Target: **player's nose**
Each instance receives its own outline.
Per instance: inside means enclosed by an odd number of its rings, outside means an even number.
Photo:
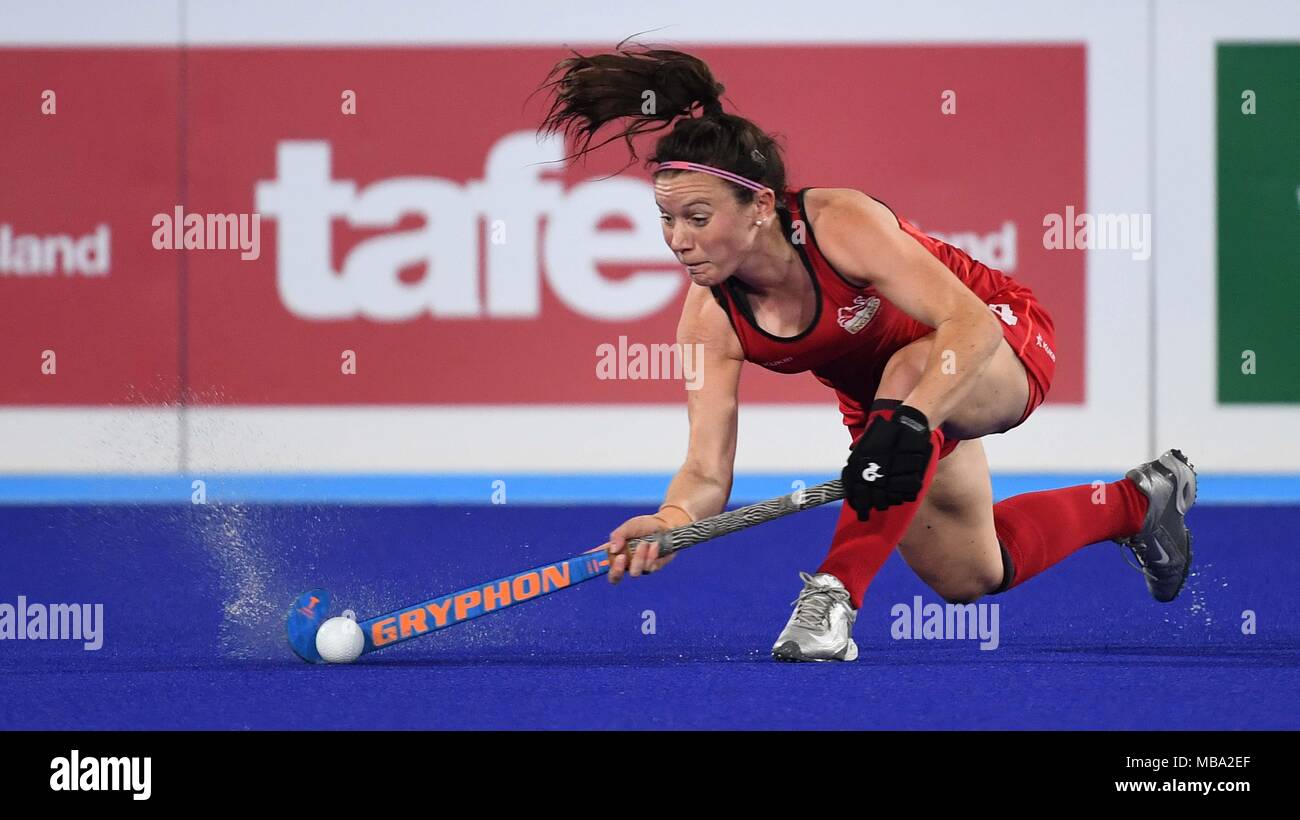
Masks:
[[[674,253],[680,255],[690,250],[693,245],[685,229],[679,226],[674,226],[671,231],[669,244]]]

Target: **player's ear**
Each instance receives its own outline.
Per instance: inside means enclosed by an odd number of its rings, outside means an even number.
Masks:
[[[769,188],[764,188],[763,190],[755,193],[751,206],[753,210],[755,223],[765,224],[776,217],[776,201],[774,192]]]

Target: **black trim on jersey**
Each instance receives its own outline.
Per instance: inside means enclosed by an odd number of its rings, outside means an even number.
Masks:
[[[721,286],[710,286],[710,290],[715,300],[724,312],[743,350],[743,341],[740,340],[740,333],[734,319],[732,310],[728,307],[727,300],[723,294]]]
[[[888,209],[895,218],[899,228],[901,229],[901,220],[893,208],[883,201],[869,194],[866,194],[871,198]]]
[[[816,245],[816,240],[812,225],[812,220],[808,215],[804,200],[805,193],[814,188],[808,187],[800,190],[798,194],[800,211],[804,219],[810,240]],[[858,290],[866,290],[873,286],[869,284],[864,286],[851,281],[840,273],[830,262],[818,245],[818,250],[826,264],[836,275],[839,279],[851,288]],[[882,201],[868,194],[868,197],[878,202],[888,209],[895,218],[898,227],[901,231],[901,221],[892,208]]]
[[[732,301],[750,326],[763,337],[779,343],[793,343],[801,340],[813,332],[820,322],[823,310],[823,300],[819,280],[803,246],[791,243],[798,253],[802,263],[812,282],[815,299],[815,314],[809,326],[795,336],[783,337],[774,335],[760,327],[755,318],[747,298],[734,276],[728,278],[724,284],[729,290]],[[792,217],[786,208],[778,208],[777,212],[782,224],[783,235],[788,239],[793,226]],[[800,203],[802,215],[802,201]]]
[[[844,277],[830,262],[821,251],[816,239],[811,220],[804,201],[806,192],[814,188],[802,188],[798,193],[799,209],[807,230],[809,241],[815,245],[826,264],[839,279],[854,290],[865,290],[867,286],[858,285]]]

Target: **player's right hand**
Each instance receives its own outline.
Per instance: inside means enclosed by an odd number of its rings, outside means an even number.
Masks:
[[[640,543],[632,556],[628,556],[627,541],[670,529],[674,525],[658,515],[642,515],[630,519],[611,532],[609,542],[602,546],[609,552],[611,564],[608,575],[611,583],[618,584],[628,571],[634,577],[660,570],[676,557],[675,553],[660,558],[658,542]]]

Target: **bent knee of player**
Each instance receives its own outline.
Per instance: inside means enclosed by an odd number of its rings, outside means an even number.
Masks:
[[[970,545],[966,545],[958,552],[943,548],[944,544],[931,542],[919,554],[911,549],[904,557],[917,576],[947,603],[972,603],[1002,586],[1002,571],[1000,552],[995,566],[968,552]]]
[[[876,394],[877,398],[890,398],[901,399],[907,396],[920,381],[925,371],[928,361],[930,341],[928,337],[902,347],[892,355],[884,368]]]
[[[941,578],[922,578],[946,603],[959,604],[974,603],[982,597],[998,588],[1002,581],[1000,566],[996,573],[975,567],[958,574],[948,574]]]

